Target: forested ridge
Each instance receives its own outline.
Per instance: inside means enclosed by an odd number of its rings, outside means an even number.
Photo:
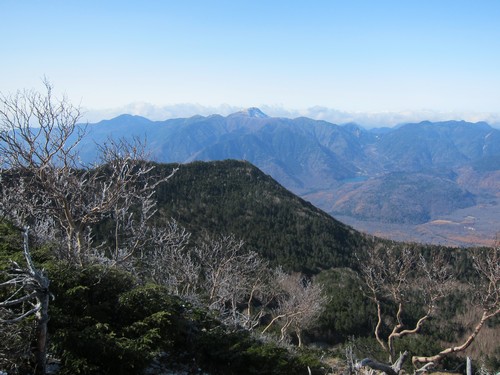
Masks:
[[[204,231],[215,233],[231,233],[244,240],[246,248],[257,252],[276,265],[280,265],[290,270],[315,273],[324,268],[354,266],[353,252],[377,241],[371,237],[366,236],[341,223],[322,211],[285,189],[269,176],[247,162],[229,160],[217,162],[195,162],[182,165],[168,183],[160,186],[156,193],[160,215],[173,218],[195,235]],[[168,173],[176,165],[158,165],[156,172],[162,174]]]

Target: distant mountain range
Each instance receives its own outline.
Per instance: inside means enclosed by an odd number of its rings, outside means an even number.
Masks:
[[[153,161],[186,163],[197,160],[204,161],[232,159],[248,161],[270,175],[284,186],[329,213],[363,230],[391,237],[394,231],[391,225],[401,225],[398,229],[404,239],[453,244],[481,243],[485,238],[493,238],[500,225],[500,131],[484,123],[471,123],[460,121],[408,124],[392,128],[366,130],[355,124],[339,125],[302,117],[293,119],[269,117],[257,108],[250,108],[225,117],[217,115],[155,121],[136,116],[124,115],[87,126],[89,134],[79,146],[83,160],[92,161],[96,154],[96,145],[110,138],[146,138]]]

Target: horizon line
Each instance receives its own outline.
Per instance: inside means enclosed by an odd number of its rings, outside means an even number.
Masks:
[[[351,124],[353,123],[365,128],[393,127],[400,125],[427,121],[432,122],[463,121],[473,123],[484,122],[495,128],[500,128],[500,113],[483,113],[468,111],[440,111],[427,109],[417,110],[387,111],[345,111],[330,107],[322,106],[314,106],[303,109],[289,108],[279,105],[265,105],[243,107],[224,104],[217,106],[208,106],[192,103],[185,103],[165,105],[158,105],[142,102],[135,102],[124,106],[102,109],[95,109],[83,107],[83,118],[89,123],[95,123],[105,120],[110,120],[123,115],[140,116],[152,121],[165,121],[170,119],[217,115],[225,117],[233,114],[251,109],[257,109],[269,117],[294,119],[302,117],[306,117],[315,120],[321,120],[340,125]]]

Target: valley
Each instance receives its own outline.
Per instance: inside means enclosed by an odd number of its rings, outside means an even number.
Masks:
[[[359,231],[379,237],[399,241],[434,244],[456,247],[483,246],[491,246],[494,242],[498,233],[499,206],[500,202],[497,200],[487,204],[481,204],[471,207],[457,210],[448,215],[443,215],[441,219],[437,219],[421,224],[395,224],[383,222],[369,221],[362,221],[349,216],[335,215],[336,219],[355,228]]]

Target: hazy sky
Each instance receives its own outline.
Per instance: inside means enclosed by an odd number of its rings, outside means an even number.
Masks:
[[[298,110],[318,106],[349,113],[473,113],[480,117],[500,113],[500,1],[472,0],[358,1],[354,0],[296,1],[264,0],[240,1],[198,0],[152,1],[68,0],[60,1],[0,0],[0,33],[2,40],[0,59],[0,90],[5,93],[22,88],[39,88],[44,74],[55,85],[56,91],[66,92],[71,100],[93,110],[125,108],[132,103],[147,103],[159,107],[190,103],[209,108],[261,106]]]

